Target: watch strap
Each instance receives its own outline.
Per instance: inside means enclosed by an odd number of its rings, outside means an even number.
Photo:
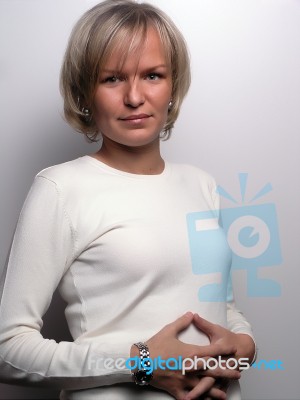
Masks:
[[[142,385],[140,386],[148,385],[153,377],[153,373],[146,373],[150,370],[146,367],[151,367],[151,363],[149,359],[150,358],[150,354],[149,349],[146,343],[142,342],[138,342],[133,344],[138,348],[139,352],[140,364],[139,362],[138,370],[132,374],[133,379],[137,385]]]

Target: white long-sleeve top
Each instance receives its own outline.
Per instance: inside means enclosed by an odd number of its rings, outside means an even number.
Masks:
[[[219,208],[213,179],[206,172],[191,166],[166,163],[164,171],[158,175],[138,175],[116,170],[89,156],[84,157],[42,170],[36,177],[21,212],[14,238],[6,271],[3,275],[0,314],[0,377],[2,381],[12,383],[16,380],[24,384],[39,384],[62,388],[61,399],[170,399],[169,394],[146,387],[141,389],[132,383],[130,369],[104,368],[102,358],[128,358],[131,345],[138,341],[146,341],[168,323],[173,321],[187,311],[198,312],[202,317],[226,327],[235,332],[252,335],[250,325],[236,308],[230,292],[226,301],[200,301],[199,288],[227,277],[230,267],[230,252],[222,229],[214,229],[213,261],[218,263],[218,271],[207,271],[207,258],[203,274],[192,266],[191,228],[188,224],[188,214]],[[53,293],[57,287],[67,304],[65,314],[74,342],[57,342],[41,337],[42,318],[50,304]],[[209,343],[207,337],[191,325],[180,337],[184,341],[201,345]]]

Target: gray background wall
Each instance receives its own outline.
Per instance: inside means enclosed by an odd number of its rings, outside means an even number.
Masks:
[[[299,400],[300,386],[298,368],[300,327],[298,310],[299,298],[299,213],[300,195],[299,190],[300,72],[300,0],[156,0],[152,2],[166,11],[182,30],[188,42],[192,58],[193,84],[171,139],[162,145],[165,158],[177,162],[186,162],[197,165],[213,174],[217,180],[231,194],[239,200],[238,173],[249,172],[249,182],[246,195],[250,198],[269,181],[274,189],[256,203],[272,203],[276,205],[283,261],[278,265],[258,268],[259,277],[277,281],[281,287],[281,296],[250,297],[247,293],[248,274],[244,268],[233,272],[237,303],[252,323],[259,347],[259,359],[283,361],[284,371],[250,369],[242,378],[243,400]],[[64,122],[61,116],[62,105],[58,89],[58,77],[61,60],[70,30],[76,19],[88,8],[97,2],[92,0],[0,0],[0,84],[1,142],[0,173],[1,190],[0,205],[0,272],[4,265],[19,212],[34,175],[42,168],[93,152],[98,146],[87,144],[79,134],[75,134]],[[55,296],[53,305],[46,316],[44,335],[60,339],[69,337],[63,318],[61,300]],[[0,384],[0,399],[51,398],[57,393],[49,390],[23,388]],[[224,207],[231,205],[224,201]]]

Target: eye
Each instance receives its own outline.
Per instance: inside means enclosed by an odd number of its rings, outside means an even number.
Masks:
[[[104,73],[101,78],[101,75],[100,78],[100,83],[107,84],[116,84],[122,82],[126,80],[126,76],[121,75],[123,74],[115,73],[110,74],[108,73]]]
[[[161,74],[157,73],[149,73],[146,78],[149,80],[154,81],[160,79],[162,77]]]
[[[121,80],[120,77],[116,76],[110,76],[105,78],[101,81],[104,83],[115,83],[120,81]]]

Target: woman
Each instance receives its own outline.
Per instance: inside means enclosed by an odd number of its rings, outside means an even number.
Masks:
[[[253,359],[255,348],[249,324],[235,307],[231,298],[215,301],[198,301],[199,281],[202,286],[206,281],[196,280],[192,268],[186,217],[192,213],[202,211],[215,211],[218,207],[214,181],[207,173],[194,167],[166,163],[160,155],[160,140],[169,136],[190,82],[189,60],[185,43],[179,31],[163,12],[147,4],[138,4],[129,0],[108,0],[96,6],[83,15],[72,32],[62,68],[61,83],[66,118],[71,125],[93,140],[101,133],[102,145],[97,153],[45,169],[37,175],[22,210],[16,231],[5,278],[1,304],[0,351],[1,377],[3,381],[55,386],[62,388],[61,399],[168,399],[225,398],[228,383],[239,378],[241,373],[229,366],[206,370],[202,361],[185,373],[161,365],[150,374],[148,361],[136,365],[120,364],[120,359],[160,360],[194,358]],[[66,316],[74,342],[57,342],[41,337],[42,317],[49,306],[53,292],[58,287],[67,304]],[[222,230],[215,226],[213,240],[214,259],[221,263],[224,277],[229,276],[230,254]]]

